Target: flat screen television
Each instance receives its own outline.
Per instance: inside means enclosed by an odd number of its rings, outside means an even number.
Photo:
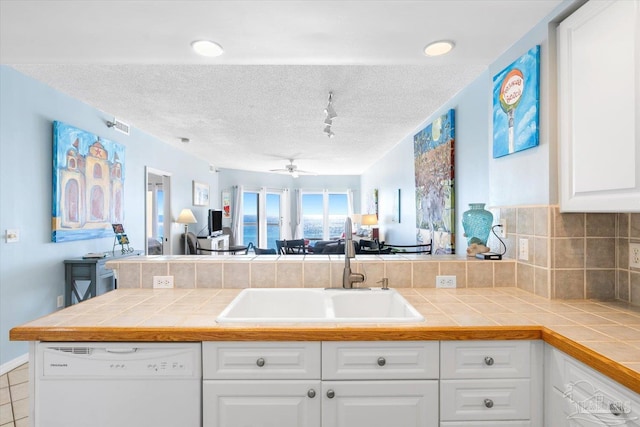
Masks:
[[[209,236],[221,234],[222,230],[222,210],[216,210],[210,209],[208,215],[208,226]]]

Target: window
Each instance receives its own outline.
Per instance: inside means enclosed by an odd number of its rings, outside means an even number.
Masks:
[[[281,239],[281,213],[280,209],[281,203],[281,196],[277,193],[266,193],[266,226],[267,248],[276,248],[276,240]]]
[[[349,213],[349,203],[347,193],[331,193],[327,192],[317,193],[308,193],[302,193],[301,199],[302,213],[301,218],[303,233],[303,238],[311,240],[326,240],[342,237],[345,221]]]
[[[259,230],[258,224],[259,212],[259,193],[255,192],[247,192],[246,190],[243,194],[243,205],[242,203],[243,210],[242,214],[243,222],[243,245],[247,246],[250,242],[257,246],[258,246]]]
[[[251,241],[256,247],[265,248],[276,248],[276,240],[282,239],[283,205],[282,191],[278,190],[268,190],[264,188],[258,191],[243,191],[243,208],[242,213],[243,227],[243,236],[242,243],[247,246]]]

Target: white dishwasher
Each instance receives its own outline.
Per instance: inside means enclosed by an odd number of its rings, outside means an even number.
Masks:
[[[38,342],[31,363],[33,384],[31,405],[32,427],[139,427],[143,426],[164,427],[201,427],[201,343],[92,343],[66,342]]]

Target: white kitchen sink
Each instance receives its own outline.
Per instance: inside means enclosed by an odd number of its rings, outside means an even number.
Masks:
[[[396,291],[392,289],[385,290],[376,288],[364,290],[322,289],[284,288],[270,289],[245,289],[234,299],[216,319],[217,323],[272,323],[276,322],[313,323],[377,323],[420,322],[425,319]]]

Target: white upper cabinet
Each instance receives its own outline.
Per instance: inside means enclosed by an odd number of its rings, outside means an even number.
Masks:
[[[591,0],[562,22],[558,28],[559,147],[560,209],[565,212],[640,212],[640,0]]]

